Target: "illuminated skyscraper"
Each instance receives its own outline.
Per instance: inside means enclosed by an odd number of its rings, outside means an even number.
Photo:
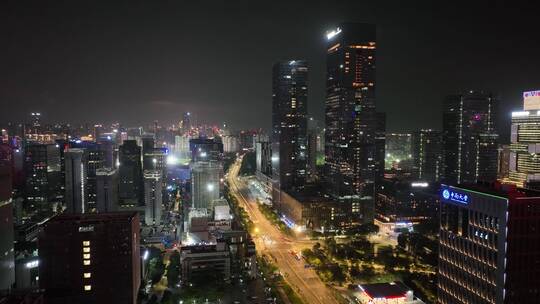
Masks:
[[[273,177],[279,184],[280,189],[286,191],[303,189],[306,180],[308,151],[307,146],[307,101],[308,69],[307,62],[303,60],[280,61],[273,66],[272,117],[272,165]]]
[[[504,180],[512,182],[522,187],[540,189],[540,91],[533,91],[523,93],[524,105],[524,110],[512,113],[511,139],[509,165],[509,178]]]
[[[161,171],[155,170],[144,170],[144,183],[145,205],[145,224],[149,226],[161,224],[162,210],[163,209],[162,202],[162,178]]]
[[[84,149],[72,148],[65,152],[64,156],[65,160],[65,196],[67,212],[77,214],[88,213],[88,193],[87,189],[88,163],[87,154]]]
[[[339,198],[348,197],[373,206],[374,183],[383,173],[381,169],[384,163],[384,144],[380,144],[385,138],[378,135],[385,124],[380,121],[383,117],[377,114],[375,106],[376,44],[376,25],[353,23],[344,23],[327,33],[327,67],[325,117],[326,132],[325,137],[325,178],[332,196]],[[369,215],[358,215],[369,222]],[[353,210],[359,210],[358,206],[353,205]]]
[[[480,181],[494,181],[497,176],[497,144],[498,138],[495,123],[498,101],[493,95],[481,92],[470,91],[464,94],[448,96],[444,102],[443,123],[444,175],[444,181],[450,184],[473,183]]]
[[[185,112],[183,115],[183,117],[181,123],[181,130],[184,132],[188,132],[191,128],[191,113],[189,112]]]
[[[87,163],[87,179],[86,186],[87,190],[88,206],[89,210],[93,210],[96,208],[97,194],[96,171],[104,167],[105,163],[105,151],[101,149],[101,146],[95,142],[87,141],[77,141],[73,142],[70,142],[70,147],[83,149],[86,155]]]

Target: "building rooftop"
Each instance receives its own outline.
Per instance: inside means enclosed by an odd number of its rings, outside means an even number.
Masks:
[[[519,188],[512,184],[507,184],[498,182],[492,183],[484,183],[480,182],[476,184],[460,184],[454,187],[468,190],[496,196],[503,198],[509,198],[509,196],[518,197],[540,197],[540,191],[531,189]]]
[[[401,282],[391,282],[389,283],[380,283],[368,284],[360,285],[360,289],[366,293],[370,297],[373,299],[376,298],[386,298],[384,299],[393,298],[398,298],[406,296],[406,293],[411,290]]]
[[[123,220],[128,219],[130,220],[138,216],[138,212],[127,211],[125,212],[99,213],[91,214],[62,214],[54,217],[49,220],[50,223],[78,220],[82,222],[92,222],[106,220]]]

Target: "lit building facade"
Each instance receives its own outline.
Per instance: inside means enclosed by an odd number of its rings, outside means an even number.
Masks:
[[[111,168],[103,168],[97,170],[96,173],[97,195],[96,199],[97,203],[97,211],[101,213],[113,212],[118,210],[118,170]]]
[[[220,187],[221,185],[220,180],[223,169],[221,163],[212,161],[208,162],[199,161],[192,163],[191,167],[192,171],[192,208],[205,208],[211,213],[213,208],[212,202],[220,198]]]
[[[443,166],[442,159],[442,141],[441,132],[429,129],[418,131],[412,134],[412,154],[414,170],[418,179],[423,181],[430,182],[437,181],[441,178]]]
[[[175,153],[177,153],[182,158],[190,158],[189,141],[191,138],[190,136],[186,134],[187,135],[179,135],[175,136]]]
[[[308,69],[307,62],[303,60],[280,61],[273,66],[272,107],[272,176],[279,184],[278,188],[285,191],[302,189],[306,182],[308,153],[307,146],[307,135]]]
[[[46,303],[125,303],[136,304],[140,283],[140,270],[141,258],[139,246],[139,215],[135,212],[119,212],[113,213],[74,215],[60,215],[53,218],[46,223],[39,237],[39,280],[40,288],[44,290]]]
[[[73,148],[68,150],[64,153],[65,163],[65,188],[66,212],[71,213],[80,214],[89,212],[88,205],[87,179],[88,173],[88,164],[87,155],[84,149]]]
[[[508,179],[504,180],[512,182],[522,187],[540,189],[540,91],[533,91],[523,93],[524,105],[524,110],[512,113],[511,137],[510,154],[508,166]]]
[[[394,162],[398,163],[412,158],[412,142],[411,134],[407,133],[387,133],[386,135],[385,146],[386,154],[385,158],[386,168],[390,168]]]
[[[540,243],[540,192],[521,189],[517,189],[512,185],[503,186],[499,184],[492,188],[485,188],[481,186],[469,186],[457,187],[442,185],[441,189],[439,254],[438,273],[438,303],[444,304],[463,303],[481,304],[486,303],[536,303],[540,297],[540,277],[536,275],[540,270],[540,251],[536,249]]]
[[[497,163],[498,135],[496,129],[495,120],[497,112],[498,101],[492,94],[480,92],[471,91],[464,94],[448,96],[444,102],[443,119],[444,179],[448,184],[473,183],[480,181],[494,181],[497,177]]]
[[[0,275],[0,290],[9,290],[15,282],[15,270],[14,247],[14,234],[13,211],[13,205],[11,196],[12,186],[11,166],[9,164],[7,159],[0,158]]]
[[[327,69],[325,115],[325,178],[330,194],[334,197],[340,199],[346,198],[355,201],[356,209],[363,209],[358,204],[370,204],[373,208],[374,198],[374,181],[382,176],[381,168],[384,164],[384,142],[381,147],[380,138],[384,139],[384,134],[378,136],[385,123],[376,121],[383,116],[377,114],[375,106],[376,44],[376,25],[353,23],[344,23],[327,33]],[[370,222],[368,215],[362,216],[361,221]]]
[[[26,173],[25,179],[26,183],[25,191],[27,200],[31,207],[43,210],[52,208],[50,203],[54,201],[56,192],[60,191],[63,183],[61,179],[61,160],[59,147],[53,144],[41,144],[34,143],[25,147],[25,156],[24,165]]]
[[[94,142],[86,141],[76,141],[74,142],[70,142],[70,147],[84,149],[86,155],[87,167],[87,179],[86,184],[87,192],[88,206],[89,210],[96,210],[97,194],[96,171],[104,167],[105,165],[105,151],[100,148],[100,144]]]
[[[144,173],[145,214],[145,223],[147,226],[160,225],[162,222],[162,212],[163,208],[162,201],[162,176],[160,171],[154,170],[145,170]]]
[[[193,162],[200,161],[221,161],[223,158],[223,143],[213,138],[198,137],[200,138],[196,138],[190,139],[189,143],[191,154],[191,158]]]
[[[271,176],[272,172],[271,161],[271,146],[270,142],[266,141],[267,142],[258,142],[255,144],[256,148],[256,167],[257,167],[256,171],[268,176]]]

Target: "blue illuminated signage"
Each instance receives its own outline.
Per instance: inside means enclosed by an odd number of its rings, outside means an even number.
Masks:
[[[470,197],[468,194],[460,193],[461,192],[450,188],[443,188],[441,194],[443,199],[453,201],[462,204],[468,204],[470,201]]]

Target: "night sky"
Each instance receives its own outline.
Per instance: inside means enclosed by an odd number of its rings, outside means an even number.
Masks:
[[[444,8],[434,1],[375,1],[377,5],[362,1],[227,1],[3,1],[0,5],[0,103],[0,122],[29,120],[29,112],[41,111],[48,122],[110,122],[118,120],[127,125],[142,125],[156,119],[164,123],[178,121],[183,111],[192,111],[199,122],[226,123],[235,128],[269,127],[271,116],[271,66],[279,59],[304,58],[310,63],[309,112],[317,118],[324,119],[325,31],[341,21],[369,22],[378,24],[377,99],[378,109],[387,112],[387,130],[392,131],[409,131],[419,128],[441,128],[441,101],[446,94],[471,89],[491,90],[501,97],[501,135],[508,135],[509,111],[520,107],[522,90],[540,89],[540,31],[538,7],[519,8],[501,1],[479,1],[472,7],[467,2],[453,1]]]

